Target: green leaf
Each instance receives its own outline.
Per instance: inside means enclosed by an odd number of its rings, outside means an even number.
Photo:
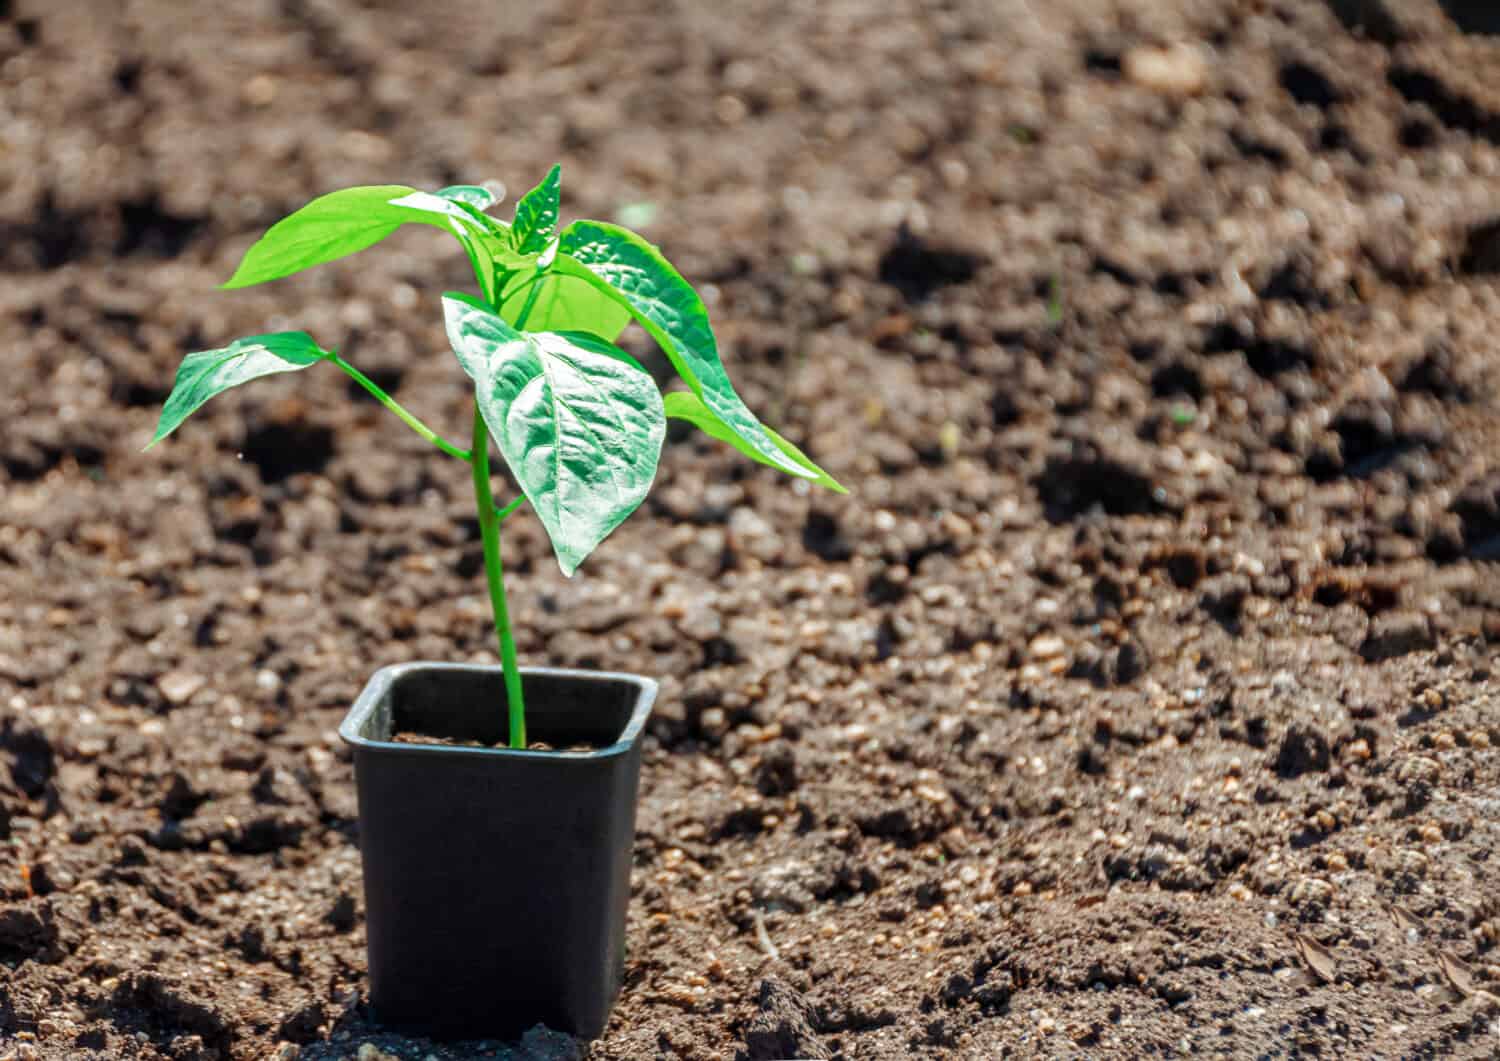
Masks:
[[[454,185],[439,190],[435,194],[439,197],[455,202],[469,205],[480,211],[486,210],[496,202],[494,195],[487,189],[481,186],[467,185]]]
[[[699,296],[653,245],[628,230],[604,222],[577,221],[564,230],[552,271],[585,278],[623,303],[662,348],[682,378],[725,427],[767,463],[795,476],[812,479],[820,475],[784,453],[735,391],[722,364],[706,310]]]
[[[448,336],[461,365],[475,382],[477,403],[500,452],[549,534],[561,569],[569,577],[596,546],[642,502],[654,478],[666,429],[662,398],[653,380],[629,355],[595,336],[579,332],[520,332],[480,300],[449,292],[443,300]]]
[[[222,288],[236,289],[288,276],[307,268],[353,254],[384,239],[405,223],[431,224],[453,233],[469,248],[473,234],[484,228],[468,211],[473,208],[463,196],[454,197],[417,191],[403,185],[353,187],[321,196],[272,226],[246,253],[232,278]]]
[[[549,270],[539,273],[533,268],[516,271],[506,282],[499,301],[500,314],[514,325],[534,283],[542,285],[525,322],[526,330],[565,331],[583,331],[613,343],[631,322],[631,313],[618,299],[601,291],[593,284],[583,279]]]
[[[554,237],[560,213],[560,165],[554,165],[541,183],[523,196],[517,204],[511,232],[514,249],[523,254],[539,253],[545,249]]]
[[[391,200],[387,206],[406,213],[403,220],[433,225],[455,233],[461,240],[468,234],[486,231],[493,220],[464,198],[414,190]]]
[[[705,433],[732,446],[751,459],[773,467],[781,467],[768,460],[742,440],[705,406],[698,396],[690,392],[673,392],[664,397],[664,409],[666,416],[693,424]],[[770,429],[762,427],[784,454],[815,475],[814,483],[840,494],[847,494],[848,490],[810,460],[797,446]]]
[[[304,332],[284,332],[240,338],[224,348],[188,354],[178,369],[173,388],[166,401],[155,434],[147,448],[171,434],[189,416],[214,396],[234,386],[271,374],[300,370],[330,356]]]
[[[507,232],[504,224],[483,213],[470,193],[478,191],[493,203],[493,199],[485,189],[468,186],[454,186],[435,193],[415,191],[392,201],[390,206],[420,212],[409,220],[441,227],[453,234],[464,247],[479,286],[487,298],[493,298],[517,257],[509,249]]]
[[[433,224],[451,230],[461,241],[470,237],[493,238],[493,250],[514,257],[509,248],[508,226],[484,212],[485,207],[494,203],[495,199],[486,189],[474,186],[452,186],[433,193],[415,191],[393,201],[391,205],[425,212],[438,216],[412,219],[421,223]]]
[[[231,290],[276,279],[356,252],[377,243],[412,218],[408,212],[391,205],[391,201],[414,191],[402,185],[355,187],[320,196],[271,227],[246,253],[232,278],[221,287]]]

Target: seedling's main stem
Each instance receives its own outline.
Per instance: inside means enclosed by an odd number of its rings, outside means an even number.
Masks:
[[[524,494],[503,509],[497,510],[492,495],[489,466],[489,433],[477,399],[474,410],[472,445],[467,458],[471,466],[484,553],[485,566],[507,695],[510,747],[523,749],[527,746],[523,692],[515,645],[510,623],[504,584],[499,530],[501,522],[525,500]],[[519,330],[523,329],[537,298],[544,266],[539,265],[515,326]],[[482,290],[488,291],[483,274],[475,270]]]
[[[516,649],[509,618],[504,584],[499,531],[503,514],[496,509],[491,490],[489,459],[489,439],[486,424],[476,403],[474,415],[473,438],[470,460],[483,547],[486,574],[506,687],[509,721],[509,743],[511,747],[524,749],[527,745],[524,702]]]

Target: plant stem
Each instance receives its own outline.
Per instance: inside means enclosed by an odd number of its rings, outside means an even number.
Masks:
[[[420,436],[447,454],[466,462],[472,461],[470,453],[455,446],[443,439],[400,405],[376,384],[336,352],[332,352],[331,359],[334,364],[348,374],[379,402],[396,415]]]
[[[502,522],[523,505],[527,500],[526,496],[523,494],[516,498],[506,506],[497,510],[497,521]]]
[[[542,277],[545,271],[542,267],[538,266],[531,284],[525,301],[514,325],[517,331],[523,331],[539,294]]]
[[[500,547],[500,515],[495,506],[491,489],[489,459],[489,438],[486,424],[476,402],[474,414],[473,439],[470,459],[483,546],[486,574],[503,669],[509,716],[509,743],[512,748],[526,748],[525,714],[522,688],[515,644],[509,620]]]
[[[496,633],[499,644],[508,706],[510,747],[523,749],[527,746],[523,692],[503,580],[503,567],[500,546],[500,524],[526,500],[524,494],[502,509],[497,509],[493,499],[490,477],[488,429],[476,399],[471,450],[463,456],[471,465],[488,584]],[[535,280],[514,326],[519,330],[523,329],[538,295],[539,283]],[[492,302],[496,293],[488,291],[476,262],[474,268],[482,290]]]
[[[478,251],[469,239],[461,239],[482,295],[486,301],[493,303],[496,293],[493,288],[494,280],[493,263],[487,269],[482,266]]]

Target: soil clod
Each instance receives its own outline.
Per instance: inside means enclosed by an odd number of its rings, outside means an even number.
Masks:
[[[772,1061],[789,1058],[828,1059],[832,1055],[813,1030],[813,1010],[802,996],[780,979],[769,977],[761,981],[756,1002],[757,1010],[750,1020],[744,1037],[744,1050],[738,1055],[741,1061]]]

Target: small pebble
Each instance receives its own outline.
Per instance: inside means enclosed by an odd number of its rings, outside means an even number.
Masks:
[[[1292,891],[1290,898],[1295,905],[1306,902],[1320,904],[1329,900],[1335,891],[1333,885],[1327,881],[1316,877],[1307,877],[1297,882]]]
[[[244,101],[248,104],[255,107],[266,107],[273,103],[278,91],[278,85],[275,79],[263,73],[252,77],[244,84],[241,94]]]
[[[1397,780],[1404,784],[1415,782],[1435,783],[1441,775],[1441,766],[1434,760],[1425,756],[1411,756],[1402,763],[1397,772]]]
[[[1142,46],[1131,49],[1122,59],[1122,71],[1127,79],[1137,85],[1165,95],[1185,97],[1200,94],[1207,85],[1210,72],[1207,58],[1199,47],[1184,41],[1164,47]]]
[[[172,670],[161,675],[156,682],[158,689],[166,700],[175,706],[184,704],[206,684],[206,679],[200,675],[180,670]]]
[[[1029,654],[1035,659],[1044,661],[1062,656],[1066,650],[1066,645],[1062,638],[1056,635],[1045,634],[1038,636],[1032,640],[1029,646]]]

